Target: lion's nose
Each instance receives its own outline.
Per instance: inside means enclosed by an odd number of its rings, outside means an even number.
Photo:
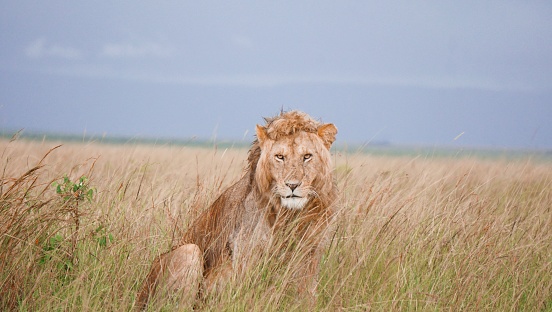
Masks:
[[[292,192],[299,186],[301,185],[301,182],[297,182],[293,181],[295,182],[286,182],[285,184],[290,188]]]

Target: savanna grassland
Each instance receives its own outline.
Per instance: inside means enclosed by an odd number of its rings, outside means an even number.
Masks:
[[[552,311],[552,161],[530,157],[504,158],[497,157],[378,156],[367,153],[334,151],[335,175],[341,194],[337,230],[322,262],[316,304],[294,293],[288,267],[302,264],[290,262],[253,268],[240,282],[232,282],[219,293],[205,298],[195,309],[209,311],[301,311],[305,310],[342,311]],[[176,243],[191,221],[243,172],[247,150],[131,144],[69,143],[0,139],[0,310],[37,311],[127,311],[132,308],[138,289],[153,259]],[[174,310],[168,302],[164,310]]]

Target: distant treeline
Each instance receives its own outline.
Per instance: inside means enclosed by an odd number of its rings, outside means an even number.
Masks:
[[[36,141],[54,141],[82,143],[123,144],[167,145],[201,147],[212,147],[214,146],[228,148],[226,147],[245,148],[249,147],[251,142],[242,141],[220,140],[212,141],[214,140],[200,139],[195,137],[187,138],[153,138],[134,136],[135,137],[125,136],[91,135],[59,134],[61,133],[40,133],[23,131],[9,132],[0,132],[0,138],[9,139],[15,138],[20,139],[26,139]]]
[[[362,144],[356,143],[338,142],[332,147],[334,151],[339,152],[369,154],[377,156],[405,156],[430,158],[457,157],[498,158],[530,158],[535,160],[552,161],[552,150],[511,149],[505,148],[490,148],[453,146],[398,145],[387,141],[372,141]],[[252,140],[212,140],[194,137],[188,138],[153,138],[134,136],[83,135],[29,132],[21,130],[12,132],[0,131],[0,138],[9,139],[24,139],[36,141],[55,141],[81,143],[95,143],[120,145],[125,144],[139,144],[165,146],[169,145],[208,148],[249,148]]]

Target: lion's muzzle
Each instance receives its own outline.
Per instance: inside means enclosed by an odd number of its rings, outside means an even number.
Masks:
[[[305,206],[308,201],[308,199],[299,187],[301,186],[301,182],[286,182],[285,184],[287,188],[284,195],[281,196],[281,203],[283,207],[294,210],[300,210]]]

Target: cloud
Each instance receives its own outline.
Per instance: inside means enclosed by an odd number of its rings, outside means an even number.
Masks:
[[[101,56],[112,58],[143,58],[148,57],[165,58],[171,56],[173,53],[173,49],[156,43],[144,43],[140,44],[122,43],[110,43],[104,45],[101,51]]]
[[[535,87],[520,83],[500,83],[490,80],[478,79],[474,77],[463,79],[449,77],[391,76],[386,77],[378,76],[317,75],[301,75],[255,74],[215,75],[192,75],[192,76],[177,74],[133,71],[121,71],[96,66],[59,70],[56,74],[105,79],[113,79],[169,85],[182,85],[240,87],[256,88],[261,87],[276,87],[290,85],[348,85],[372,87],[376,86],[395,87],[409,87],[440,90],[467,89],[489,91],[507,91],[530,92],[535,91]]]
[[[196,85],[209,86],[259,87],[275,87],[289,85],[351,85],[371,87],[377,86],[394,87],[410,87],[443,90],[466,89],[492,91],[503,91],[508,90],[526,92],[534,91],[533,87],[520,83],[500,83],[490,80],[479,79],[475,77],[468,79],[461,79],[449,77],[393,76],[384,77],[380,76],[359,76],[337,75],[297,75],[259,74],[215,75],[192,76],[178,75],[135,74],[129,75],[120,73],[115,75],[119,79],[144,81],[162,84]]]
[[[66,59],[80,59],[83,57],[83,53],[79,50],[75,48],[67,46],[63,46],[55,44],[48,44],[45,38],[39,38],[30,43],[25,50],[25,54],[30,58],[37,59],[47,57],[52,57]]]

